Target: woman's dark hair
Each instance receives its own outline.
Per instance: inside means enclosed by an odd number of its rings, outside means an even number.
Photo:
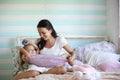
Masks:
[[[47,30],[51,30],[52,31],[51,35],[55,38],[57,37],[57,34],[52,25],[50,21],[46,19],[41,20],[38,24],[37,27],[38,28],[46,28]],[[40,39],[37,44],[37,46],[41,49],[39,50],[43,49],[44,45],[45,47],[46,41],[42,38],[40,38]]]

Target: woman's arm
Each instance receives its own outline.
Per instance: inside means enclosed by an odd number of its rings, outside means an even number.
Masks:
[[[70,65],[74,65],[74,60],[76,56],[75,52],[73,50],[69,45],[65,45],[63,48],[70,54],[67,58],[68,58],[68,63],[69,61]]]
[[[73,60],[75,59],[76,55],[72,48],[68,45],[65,45],[63,48],[68,52]]]
[[[19,73],[12,79],[14,80],[18,80],[23,78],[27,78],[36,76],[40,74],[39,71],[31,70],[30,71],[22,72],[23,73]]]

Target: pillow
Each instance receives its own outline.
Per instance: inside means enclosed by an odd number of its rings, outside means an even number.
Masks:
[[[21,61],[20,59],[19,52],[20,47],[23,47],[22,43],[23,39],[27,39],[33,42],[36,42],[36,39],[40,38],[38,37],[30,37],[25,36],[21,37],[16,37],[15,41],[14,39],[15,43],[14,47],[11,48],[11,52],[13,53],[13,58],[12,59],[14,67],[13,71],[13,75],[16,75],[20,70],[19,66]],[[28,64],[23,65],[24,68],[27,69],[28,68]]]
[[[60,56],[56,56],[44,55],[39,54],[37,55],[33,55],[30,57],[30,61],[28,61],[32,64],[36,65],[40,67],[45,67],[50,68],[60,66],[65,64],[66,61],[67,63],[67,59],[64,58]]]
[[[82,61],[84,53],[84,47],[80,46],[75,48],[74,47],[74,52],[75,50],[77,60],[78,60]]]
[[[116,53],[116,50],[115,45],[110,42],[105,41],[101,41],[99,42],[88,44],[84,46],[79,46],[75,48],[74,49],[74,50],[76,54],[76,58],[81,61],[84,62],[84,60],[85,54],[86,54],[92,51],[99,51],[108,52],[109,55],[109,52],[114,53]]]
[[[85,52],[94,51],[100,51],[107,52],[111,52],[115,53],[116,52],[115,45],[110,42],[105,41],[101,41],[101,42],[94,43],[86,45],[85,48]]]
[[[91,51],[90,53],[89,51],[85,57],[85,61],[87,61],[87,65],[88,64],[95,67],[97,69],[101,71],[111,71],[115,70],[120,69],[120,62],[118,61],[119,59],[119,55],[116,54],[111,52],[110,52],[96,51]]]
[[[93,51],[98,51],[109,52],[116,53],[116,50],[115,45],[110,42],[105,41],[101,41],[101,42],[94,43],[86,45],[85,48],[84,53],[87,53]]]
[[[16,46],[11,49],[11,50],[13,54],[13,59],[12,57],[14,67],[13,72],[14,77],[20,70],[20,65],[21,61],[19,53],[19,50],[21,46]],[[27,63],[22,66],[26,69],[28,68],[28,64]]]

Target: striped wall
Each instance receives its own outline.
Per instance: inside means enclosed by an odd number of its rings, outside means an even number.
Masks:
[[[11,53],[11,49],[14,45],[14,39],[18,36],[37,36],[38,34],[36,27],[36,26],[39,21],[40,20],[44,18],[49,19],[52,23],[57,32],[60,33],[68,34],[81,35],[101,36],[105,36],[106,34],[106,21],[107,23],[106,16],[106,0],[0,0],[0,79],[4,80],[8,80],[12,79],[12,71],[14,67],[13,68],[12,62],[12,58],[13,54]],[[77,41],[78,44],[71,42],[69,43],[76,46],[87,43],[85,42],[89,43],[91,41],[87,41],[83,40],[84,41]]]

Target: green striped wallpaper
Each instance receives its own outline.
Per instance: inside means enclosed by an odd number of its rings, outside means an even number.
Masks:
[[[104,0],[1,0],[0,3],[5,4],[3,3],[12,4],[38,4],[36,3],[45,4],[69,4],[67,5],[72,4],[91,4],[104,5],[106,4],[106,1]]]
[[[40,20],[44,18],[49,19],[52,23],[54,27],[58,33],[71,34],[78,35],[105,36],[106,34],[106,28],[107,24],[106,15],[106,0],[0,0],[0,79],[3,80],[12,80],[12,71],[14,67],[13,68],[12,58],[13,54],[11,53],[11,49],[14,45],[14,39],[18,36],[36,36],[38,35],[37,31],[36,26],[39,21]],[[83,45],[87,43],[94,42],[92,41],[82,40],[84,41],[69,41],[70,45],[74,46]]]

